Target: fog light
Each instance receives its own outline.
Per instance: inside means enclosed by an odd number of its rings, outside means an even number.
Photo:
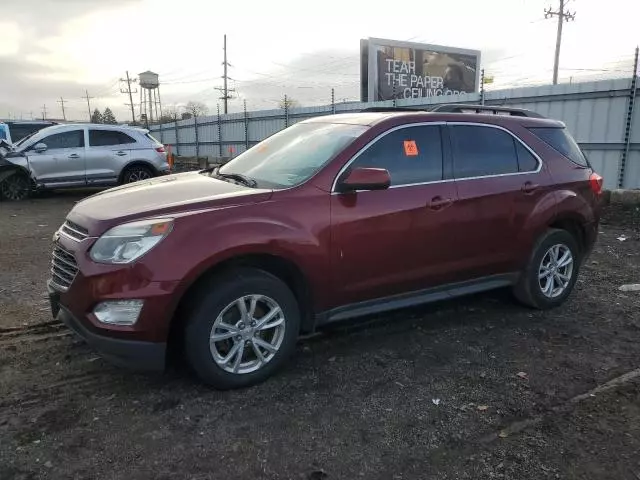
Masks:
[[[116,300],[102,302],[95,307],[93,313],[100,322],[113,325],[133,325],[137,320],[143,304],[143,300]]]

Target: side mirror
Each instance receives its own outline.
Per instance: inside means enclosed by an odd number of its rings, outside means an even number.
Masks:
[[[47,150],[48,146],[44,143],[40,142],[41,143],[37,143],[32,149],[38,153],[42,153]]]
[[[338,185],[339,192],[351,192],[359,190],[381,190],[389,188],[391,182],[391,178],[389,173],[386,169],[362,167],[363,168],[354,168],[344,175]]]

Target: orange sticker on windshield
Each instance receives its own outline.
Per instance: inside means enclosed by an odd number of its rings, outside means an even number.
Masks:
[[[404,143],[404,151],[406,156],[418,156],[419,152],[418,153],[418,148],[415,141],[413,140],[405,140]]]

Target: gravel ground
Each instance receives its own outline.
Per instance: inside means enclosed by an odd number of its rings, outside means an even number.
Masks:
[[[565,306],[550,312],[531,311],[514,304],[505,291],[370,318],[302,341],[288,369],[262,385],[241,391],[219,392],[205,388],[183,371],[172,371],[162,376],[141,376],[110,366],[50,317],[45,291],[52,234],[79,196],[58,195],[17,204],[0,204],[0,479],[311,479],[579,479],[640,479],[640,292],[620,293],[620,284],[640,282],[640,211],[606,210],[598,245],[583,269],[575,292]],[[592,390],[628,372],[623,382]]]

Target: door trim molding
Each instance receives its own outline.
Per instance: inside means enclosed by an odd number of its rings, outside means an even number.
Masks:
[[[316,315],[315,326],[321,326],[326,324],[353,318],[439,301],[514,285],[520,276],[516,271],[511,273],[499,274],[479,278],[462,282],[452,283],[426,289],[404,293],[346,305],[334,308]]]

